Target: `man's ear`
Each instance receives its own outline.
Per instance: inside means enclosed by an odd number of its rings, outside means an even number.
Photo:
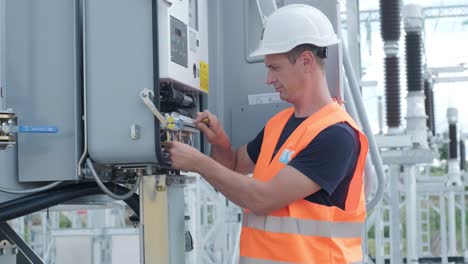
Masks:
[[[311,71],[314,66],[316,60],[313,54],[309,51],[304,51],[306,52],[302,53],[301,58],[302,65],[304,68],[304,72],[308,72]]]

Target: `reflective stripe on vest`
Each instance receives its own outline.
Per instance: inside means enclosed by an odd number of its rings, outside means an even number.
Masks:
[[[331,264],[358,263],[362,262],[362,235],[365,218],[365,199],[362,176],[368,149],[367,139],[349,115],[335,102],[324,107],[305,120],[293,132],[275,154],[274,150],[282,131],[290,117],[295,113],[293,108],[286,109],[271,118],[265,127],[262,145],[254,172],[253,178],[262,182],[268,182],[287,165],[288,161],[292,159],[312,142],[315,137],[323,130],[337,123],[346,122],[355,130],[360,142],[360,149],[355,170],[348,189],[344,210],[333,206],[326,206],[303,200],[296,201],[265,216],[257,216],[251,212],[245,212],[240,248],[241,264],[279,264],[284,263]]]
[[[240,257],[239,262],[239,264],[294,264],[290,262],[286,262],[267,260],[254,258]]]
[[[260,259],[244,257],[240,257],[239,262],[239,264],[295,264],[291,262],[285,262],[269,260]],[[362,262],[360,261],[358,262],[352,262],[348,264],[362,264]]]
[[[266,216],[257,216],[253,213],[249,212],[244,215],[244,226],[268,232],[285,233],[295,234],[309,236],[315,236],[331,238],[360,238],[362,234],[364,223],[358,222],[332,222],[303,219],[299,219],[288,217]]]
[[[295,264],[290,262],[285,262],[268,260],[252,258],[244,257],[240,257],[239,262],[239,264]],[[358,262],[352,262],[348,264],[362,264],[362,262],[360,261]]]

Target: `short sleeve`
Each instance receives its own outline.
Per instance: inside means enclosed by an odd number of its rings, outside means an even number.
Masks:
[[[264,131],[264,127],[257,135],[254,139],[247,144],[247,152],[251,160],[256,164],[260,153],[261,147],[261,145],[263,141]]]
[[[321,132],[311,143],[294,158],[288,164],[301,172],[316,183],[330,195],[335,191],[340,184],[347,176],[352,177],[356,164],[359,151],[359,141],[355,131],[349,125],[340,123],[329,127]]]

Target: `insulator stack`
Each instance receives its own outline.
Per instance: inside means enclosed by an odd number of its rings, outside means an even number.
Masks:
[[[424,82],[425,105],[426,114],[428,118],[427,121],[427,126],[428,128],[431,132],[434,137],[436,128],[435,127],[435,119],[434,104],[434,100],[433,85],[431,80],[427,79]]]
[[[449,127],[449,141],[450,139],[449,146],[449,159],[456,159],[458,158],[457,145],[457,125],[455,124],[450,124]]]
[[[386,107],[387,127],[399,127],[401,120],[401,113],[400,90],[399,62],[399,57],[385,57],[385,83],[386,87],[385,91],[386,95]]]
[[[381,33],[382,38],[385,42],[388,41],[397,41],[400,39],[401,31],[401,9],[400,0],[380,0],[380,11]]]
[[[401,118],[400,79],[398,49],[398,44],[401,34],[401,0],[380,0],[380,13],[381,35],[384,42],[384,47],[386,56],[385,61],[385,78],[386,108],[387,126],[391,129],[399,129],[401,122]]]
[[[464,140],[460,140],[460,170],[466,170],[466,152]]]
[[[422,39],[421,32],[410,32],[412,31],[406,33],[405,39],[406,43],[406,59],[407,81],[407,87],[408,91],[423,91],[423,73],[422,54],[423,56],[422,47]]]
[[[457,135],[458,109],[454,108],[451,107],[447,109],[447,118],[449,126],[449,141],[448,158],[449,160],[458,158],[458,144]]]

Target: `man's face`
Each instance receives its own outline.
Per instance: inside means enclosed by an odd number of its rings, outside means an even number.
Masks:
[[[267,77],[266,81],[268,85],[274,85],[275,91],[280,93],[280,97],[281,99],[290,103],[294,103],[297,99],[301,97],[301,92],[303,88],[304,76],[303,68],[300,65],[300,57],[293,65],[289,60],[286,54],[273,54],[269,55],[265,55],[264,61],[266,66],[268,69]]]

